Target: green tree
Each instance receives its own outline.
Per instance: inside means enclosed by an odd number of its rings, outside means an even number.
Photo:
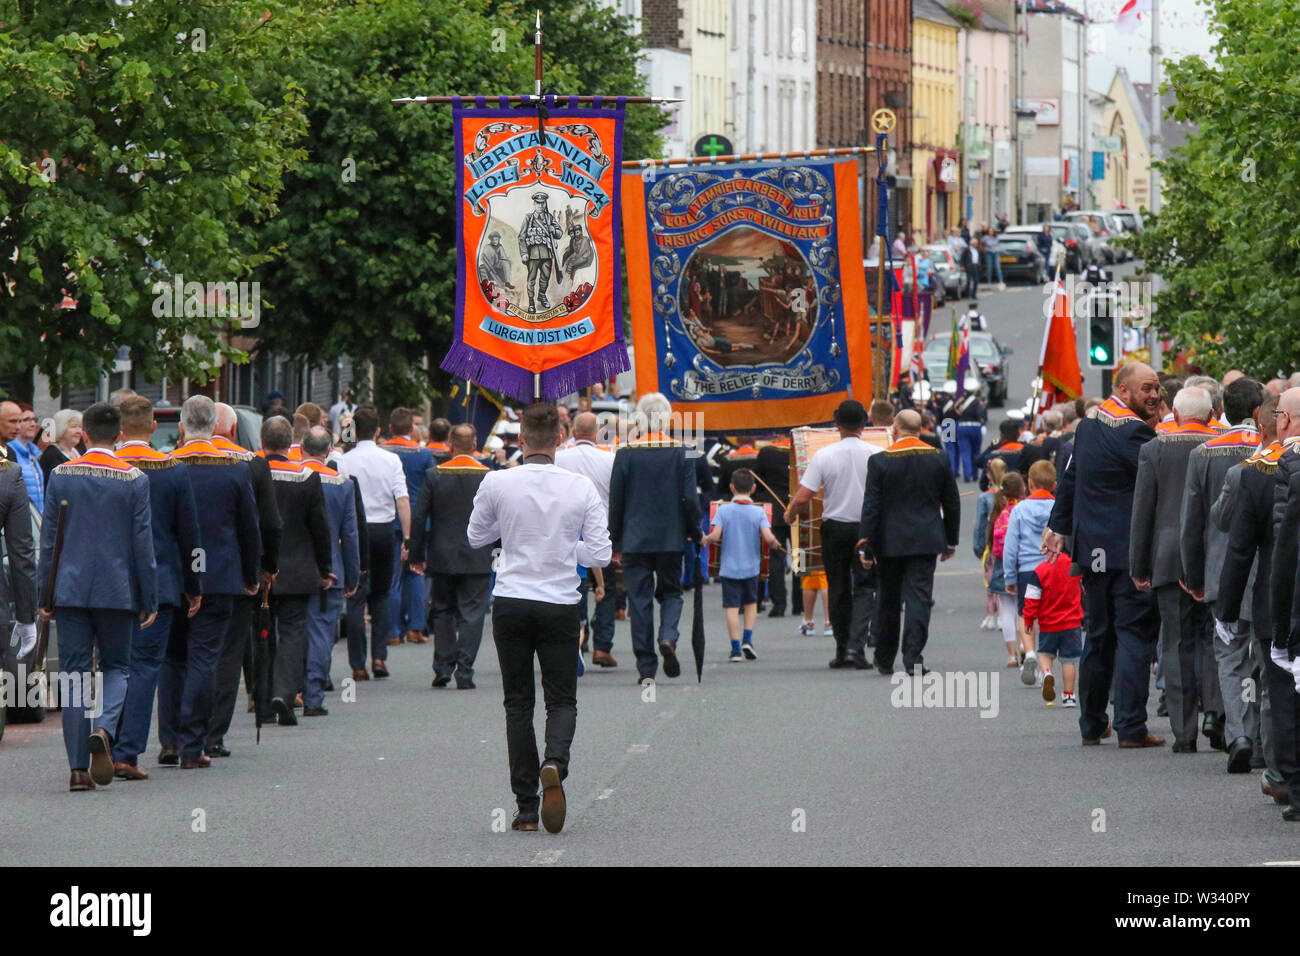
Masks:
[[[1163,211],[1135,244],[1150,269],[1161,274],[1168,284],[1156,299],[1161,329],[1176,335],[1189,361],[1217,374],[1236,366],[1264,378],[1300,366],[1300,185],[1295,158],[1300,154],[1300,60],[1295,55],[1295,37],[1300,35],[1300,7],[1292,0],[1215,0],[1213,17],[1218,38],[1213,67],[1197,56],[1167,65],[1167,89],[1177,95],[1171,118],[1197,124],[1182,151],[1161,163]]]
[[[241,357],[226,341],[238,319],[155,315],[153,284],[182,274],[187,281],[223,283],[245,279],[272,254],[256,225],[275,213],[282,177],[304,155],[297,146],[305,131],[299,94],[287,84],[264,83],[288,39],[277,20],[306,18],[298,8],[266,0],[198,4],[173,0],[0,0],[0,270],[6,294],[0,295],[0,377],[25,375],[35,367],[49,375],[54,388],[94,381],[124,344],[145,376],[206,378],[214,372],[217,354]]]
[[[275,307],[258,331],[262,346],[293,357],[325,362],[350,354],[356,368],[372,361],[376,372],[376,396],[383,404],[413,404],[444,387],[447,377],[437,367],[452,341],[456,272],[453,136],[450,107],[391,104],[391,98],[409,95],[530,93],[533,89],[533,11],[540,5],[546,39],[545,84],[563,93],[641,94],[645,83],[636,70],[640,39],[627,31],[628,22],[590,0],[558,0],[528,5],[487,0],[332,2],[326,28],[306,41],[286,71],[305,91],[309,105],[308,160],[287,178],[279,216],[263,226],[263,244],[285,250],[283,256],[259,270],[264,295]],[[663,113],[652,106],[629,107],[624,149],[627,156],[658,155]]]

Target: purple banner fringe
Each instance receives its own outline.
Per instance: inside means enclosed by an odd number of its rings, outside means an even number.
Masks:
[[[441,368],[457,378],[467,378],[486,388],[527,403],[534,400],[534,376],[532,372],[460,342],[455,342],[440,364]],[[606,381],[613,376],[630,369],[626,347],[620,339],[587,355],[541,373],[541,400],[554,401],[598,381]]]

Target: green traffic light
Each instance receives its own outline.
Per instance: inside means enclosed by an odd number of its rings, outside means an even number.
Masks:
[[[1105,362],[1109,360],[1109,355],[1107,350],[1102,346],[1095,346],[1092,351],[1093,359],[1098,362]]]

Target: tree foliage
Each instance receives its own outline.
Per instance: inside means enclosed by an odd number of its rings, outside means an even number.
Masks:
[[[188,282],[243,281],[272,254],[257,225],[275,214],[282,176],[304,156],[298,144],[305,132],[300,93],[288,83],[264,83],[290,41],[280,24],[309,18],[302,8],[266,0],[195,4],[170,0],[0,0],[0,360],[0,377],[41,369],[55,387],[93,382],[111,363],[120,346],[130,346],[137,369],[150,378],[186,376],[203,380],[215,371],[215,354],[238,355],[225,342],[231,319],[155,315],[153,284],[182,274]]]
[[[259,270],[264,295],[275,307],[259,330],[262,346],[293,357],[325,362],[350,354],[355,367],[374,362],[377,394],[386,404],[416,403],[446,380],[437,367],[452,340],[456,269],[453,137],[450,107],[391,104],[391,98],[408,95],[532,93],[533,87],[533,15],[540,6],[545,34],[545,85],[560,93],[640,94],[645,85],[636,68],[640,38],[627,32],[628,22],[591,0],[551,0],[534,5],[488,0],[340,0],[330,3],[326,28],[308,38],[284,71],[303,87],[309,104],[308,160],[287,178],[279,215],[263,227],[263,244],[284,249],[284,255]],[[628,109],[625,155],[658,155],[657,130],[665,123],[660,109],[636,105]]]
[[[1135,244],[1150,268],[1164,276],[1168,287],[1159,294],[1157,316],[1163,331],[1175,333],[1189,361],[1217,374],[1237,366],[1263,378],[1300,367],[1300,166],[1300,61],[1295,54],[1295,38],[1300,35],[1300,6],[1292,0],[1214,0],[1214,18],[1218,39],[1213,67],[1196,56],[1167,65],[1167,89],[1177,94],[1170,117],[1197,125],[1182,151],[1161,163],[1163,211]]]

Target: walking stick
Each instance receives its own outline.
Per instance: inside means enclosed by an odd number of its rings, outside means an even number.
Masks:
[[[47,589],[50,613],[54,611],[55,588],[64,542],[68,501],[60,499],[55,539],[51,560]],[[33,661],[35,673],[45,674],[45,657],[48,643],[49,621],[38,613],[37,639]]]

